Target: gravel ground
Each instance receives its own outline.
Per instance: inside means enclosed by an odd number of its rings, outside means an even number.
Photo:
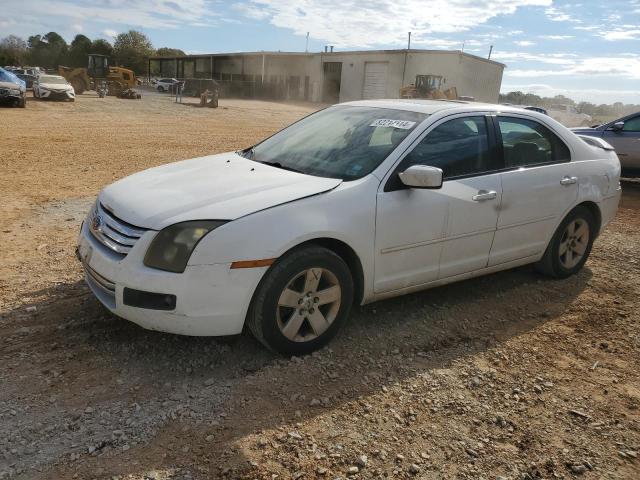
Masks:
[[[244,147],[312,111],[313,106],[224,99],[217,111],[173,104],[168,96],[150,94],[137,101],[98,98],[86,93],[73,104],[31,101],[26,109],[2,109],[0,116],[0,203],[0,422],[0,478],[157,479],[245,478],[250,479],[350,478],[497,479],[585,478],[598,479],[640,478],[640,338],[638,331],[640,292],[640,183],[626,181],[621,208],[614,222],[596,242],[590,261],[579,275],[563,281],[548,280],[526,267],[354,309],[352,319],[330,347],[305,358],[287,359],[268,353],[248,335],[222,339],[179,337],[145,330],[109,314],[88,292],[73,254],[78,226],[99,187],[135,171],[165,162]]]

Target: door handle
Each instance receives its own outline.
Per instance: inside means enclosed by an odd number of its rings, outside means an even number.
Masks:
[[[560,180],[560,184],[563,185],[567,185],[576,184],[578,180],[578,178],[574,176],[565,176]]]
[[[497,198],[497,192],[495,191],[479,190],[476,195],[473,195],[472,198],[473,201],[480,202],[490,200]]]

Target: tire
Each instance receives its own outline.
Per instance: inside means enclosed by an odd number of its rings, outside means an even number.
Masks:
[[[596,221],[594,216],[588,208],[579,205],[569,213],[556,230],[542,258],[535,266],[538,271],[546,275],[557,278],[566,278],[580,271],[588,259],[597,232]]]
[[[19,107],[22,108],[26,108],[26,105],[27,101],[26,97],[23,97],[19,104]]]
[[[157,89],[158,92],[162,93],[164,90],[162,86],[158,86]]]
[[[310,353],[322,347],[332,339],[348,318],[354,297],[354,287],[351,272],[343,259],[330,250],[317,246],[308,246],[290,252],[276,262],[264,276],[257,288],[247,318],[247,325],[254,336],[270,350],[286,355],[302,355]]]

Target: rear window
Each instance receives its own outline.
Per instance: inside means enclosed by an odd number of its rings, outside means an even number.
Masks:
[[[530,120],[513,117],[498,117],[499,126],[502,139],[506,167],[523,167],[549,163],[556,163],[570,161],[570,153],[569,149],[560,138],[540,123]]]

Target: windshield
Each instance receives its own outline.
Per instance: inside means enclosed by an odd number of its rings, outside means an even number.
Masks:
[[[50,76],[40,76],[39,79],[39,83],[56,84],[66,84],[67,82],[64,78],[60,77]]]
[[[259,162],[274,164],[278,167],[311,175],[352,180],[363,177],[375,169],[416,126],[426,118],[426,114],[409,111],[359,106],[334,106],[311,115],[283,130],[256,146],[243,152],[247,157]]]
[[[0,82],[6,82],[15,83],[24,87],[25,86],[25,82],[13,73],[2,68],[0,68]]]

